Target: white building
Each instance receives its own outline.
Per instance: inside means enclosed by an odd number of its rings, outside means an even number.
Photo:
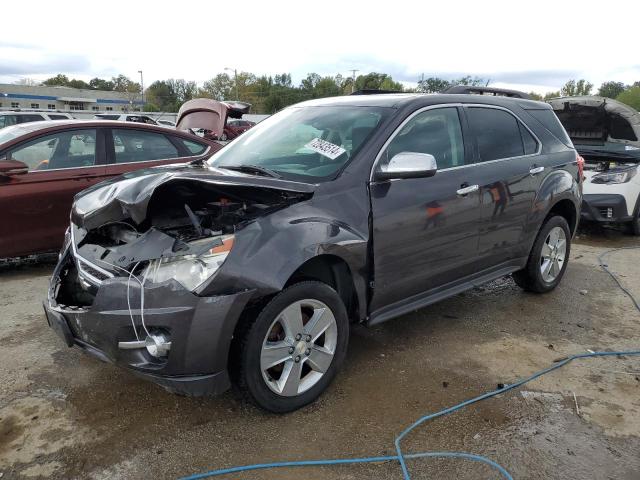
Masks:
[[[85,89],[77,89],[69,87],[55,86],[32,86],[9,84],[0,84],[0,110],[27,109],[70,111],[106,112],[111,111],[139,111],[143,104],[141,94]]]

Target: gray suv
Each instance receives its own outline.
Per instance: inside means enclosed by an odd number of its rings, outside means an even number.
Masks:
[[[257,405],[275,412],[289,412],[313,401],[326,389],[346,357],[350,323],[378,324],[510,273],[520,287],[540,294],[556,288],[566,270],[581,203],[582,162],[548,104],[518,98],[462,94],[374,94],[314,100],[289,107],[262,122],[203,162],[135,171],[85,190],[76,197],[66,240],[44,305],[48,322],[67,343],[101,359],[114,362],[173,391],[193,395],[221,393],[233,382]]]

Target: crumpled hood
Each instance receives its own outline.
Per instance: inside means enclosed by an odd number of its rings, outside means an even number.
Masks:
[[[151,168],[132,172],[96,185],[76,195],[71,214],[73,223],[86,229],[91,229],[106,223],[130,218],[138,224],[145,220],[149,202],[156,189],[162,185],[177,181],[190,181],[225,186],[245,186],[299,193],[313,193],[317,185],[257,176],[200,165],[178,165]]]
[[[597,96],[556,97],[548,101],[574,143],[578,144],[583,143],[587,144],[599,140],[605,142],[620,143],[640,148],[640,114],[630,106],[609,98]]]

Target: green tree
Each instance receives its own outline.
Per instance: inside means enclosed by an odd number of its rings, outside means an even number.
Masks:
[[[584,79],[577,80],[571,80],[567,81],[560,91],[562,96],[576,96],[589,95],[594,85]]]
[[[548,92],[544,95],[543,100],[546,101],[552,98],[554,98],[562,96],[560,91],[551,91],[553,92]]]
[[[635,109],[635,110],[640,111],[640,86],[636,86],[627,89],[621,93],[616,98],[616,100],[628,105]]]
[[[392,77],[386,74],[380,73],[372,72],[365,75],[361,75],[356,78],[355,85],[355,90],[382,90],[380,89],[402,91],[403,87],[401,83],[393,81]]]
[[[48,79],[43,81],[43,85],[52,86],[68,86],[69,82],[69,78],[66,75],[62,74],[57,74],[57,75]]]
[[[612,81],[608,81],[603,83],[600,87],[598,91],[598,95],[601,96],[610,98],[614,99],[620,95],[624,91],[626,87],[624,83]]]
[[[532,91],[528,94],[531,98],[531,99],[539,101],[542,101],[544,97],[540,94],[536,92]]]
[[[480,77],[467,75],[467,76],[461,78],[456,80],[451,81],[451,85],[479,86],[483,86],[489,83],[488,81]]]
[[[109,91],[113,90],[115,85],[112,81],[107,80],[96,77],[89,81],[89,86],[91,89]]]
[[[202,89],[200,91],[200,95],[207,98],[211,98],[219,101],[231,98],[231,93],[234,86],[234,81],[227,73],[220,73],[209,80],[204,82]]]
[[[162,80],[153,82],[145,91],[145,103],[148,107],[152,105],[160,111],[172,112],[176,112],[179,106],[178,100],[172,84],[167,81]]]
[[[113,84],[113,90],[124,93],[141,93],[141,85],[138,83],[133,81],[124,75],[121,74],[116,77],[112,77],[111,81]]]
[[[417,90],[418,92],[427,93],[437,93],[451,86],[451,83],[447,80],[437,77],[431,77],[419,80]]]
[[[81,89],[90,89],[90,85],[86,82],[82,80],[77,79],[73,79],[69,81],[67,86],[74,88]]]

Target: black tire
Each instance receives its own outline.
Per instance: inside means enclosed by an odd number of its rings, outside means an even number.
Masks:
[[[632,234],[636,236],[640,236],[640,197],[637,201],[636,206],[634,213],[634,217],[632,221],[631,220],[630,230]]]
[[[531,251],[526,265],[523,269],[513,273],[512,276],[517,285],[527,291],[538,293],[545,293],[551,291],[560,283],[568,264],[571,246],[571,233],[567,222],[565,218],[560,216],[552,216],[547,219],[539,231]],[[566,251],[563,264],[558,275],[551,281],[546,281],[543,277],[541,270],[541,263],[542,249],[546,241],[549,234],[554,227],[559,227],[564,231],[566,239]]]
[[[275,296],[260,312],[254,320],[248,319],[239,331],[236,359],[239,363],[236,373],[236,380],[239,388],[247,398],[261,408],[276,413],[284,413],[296,410],[314,401],[329,385],[342,365],[347,351],[349,332],[349,321],[345,306],[336,291],[325,283],[314,281],[305,281],[290,286]],[[337,329],[337,337],[334,355],[329,367],[311,388],[294,396],[283,396],[273,391],[268,385],[262,374],[260,359],[264,340],[277,317],[284,309],[298,301],[307,299],[317,300],[325,304],[333,313]]]

